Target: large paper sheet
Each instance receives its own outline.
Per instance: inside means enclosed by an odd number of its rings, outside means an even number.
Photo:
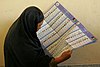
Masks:
[[[60,55],[62,51],[63,52],[65,50],[70,49],[72,50],[86,45],[89,44],[96,42],[96,39],[84,26],[72,15],[58,2],[57,2],[44,14],[45,18],[45,21],[42,26],[42,27],[37,33],[42,45],[44,45],[44,49],[47,49],[50,53],[51,55],[55,57],[56,56]]]

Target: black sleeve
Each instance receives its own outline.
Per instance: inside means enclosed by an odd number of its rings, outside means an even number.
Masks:
[[[45,56],[42,56],[38,58],[36,64],[37,62],[37,67],[49,67],[49,63],[50,63],[53,57],[49,57],[48,55],[43,55]]]
[[[42,50],[34,50],[37,48],[31,47],[28,45],[29,46],[21,45],[16,45],[13,51],[15,51],[15,52],[17,59],[18,60],[14,59],[17,63],[17,60],[22,62],[19,63],[23,64],[24,67],[49,67],[49,64],[53,57],[51,57],[47,55],[46,56]],[[42,52],[41,53],[41,51],[42,51]]]

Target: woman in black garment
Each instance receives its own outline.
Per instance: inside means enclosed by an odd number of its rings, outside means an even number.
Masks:
[[[56,67],[57,65],[58,64],[66,60],[71,56],[71,52],[70,50],[68,51],[63,52],[61,56],[54,58],[55,57],[51,57],[47,55],[46,56],[41,46],[41,44],[38,38],[36,33],[40,28],[41,24],[42,25],[44,18],[44,16],[42,12],[39,8],[32,6],[27,8],[26,8],[17,20],[13,23],[8,32],[5,39],[4,48],[5,65],[5,67]]]

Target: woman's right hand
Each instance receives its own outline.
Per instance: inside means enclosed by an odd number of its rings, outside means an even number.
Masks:
[[[49,64],[50,67],[56,67],[57,65],[58,64],[70,58],[72,53],[72,51],[70,50],[66,51],[64,51],[59,57],[53,58]]]
[[[72,53],[72,51],[70,50],[66,50],[68,51],[64,51],[60,56],[55,58],[55,61],[58,63],[60,63],[70,58]]]
[[[64,60],[66,60],[70,58],[72,53],[72,51],[70,50],[66,51],[64,51],[61,55],[60,57]]]

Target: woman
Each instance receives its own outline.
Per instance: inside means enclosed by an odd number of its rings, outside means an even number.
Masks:
[[[57,64],[62,62],[68,59],[71,55],[71,51],[67,51],[63,52],[61,56],[55,58],[53,57],[49,57],[47,54],[46,56],[41,46],[41,44],[38,38],[36,33],[40,28],[41,24],[42,25],[44,18],[44,16],[41,10],[36,7],[32,6],[30,7],[29,7],[23,11],[23,12],[20,16],[13,24],[10,28],[5,39],[4,48],[5,63],[5,67],[56,67]]]

